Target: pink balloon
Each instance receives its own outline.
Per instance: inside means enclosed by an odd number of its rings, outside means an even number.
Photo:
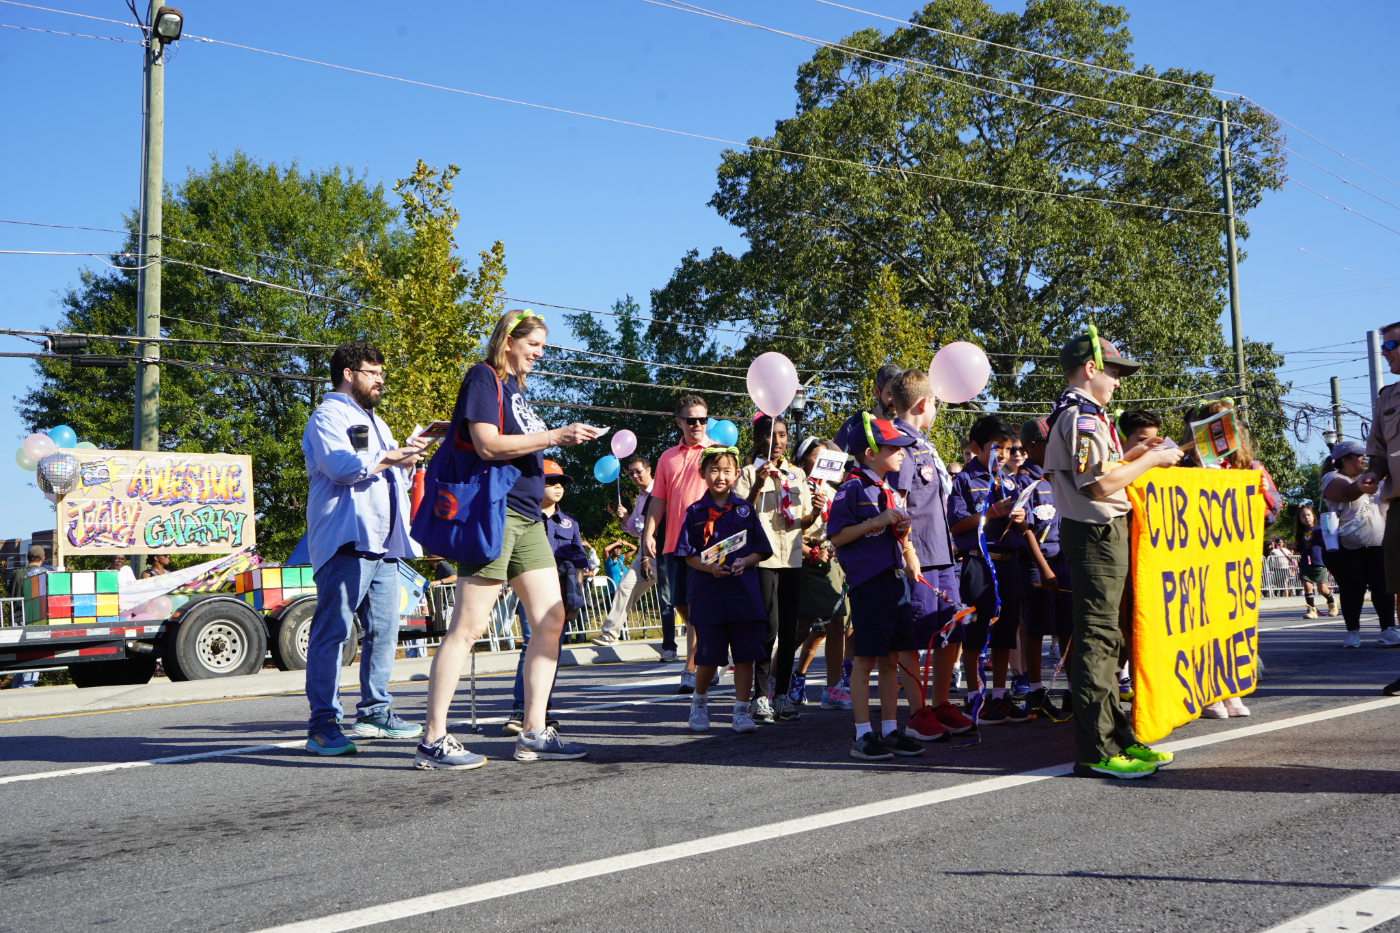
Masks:
[[[931,362],[928,375],[932,390],[936,398],[945,403],[960,403],[970,401],[982,392],[990,379],[991,371],[990,361],[981,347],[965,341],[958,341],[946,345],[939,350]]]
[[[767,352],[756,358],[747,371],[747,387],[751,397],[761,412],[775,418],[785,411],[795,396],[799,385],[797,372],[791,361],[780,352]]]
[[[151,599],[137,609],[149,613],[153,618],[162,619],[168,618],[173,611],[173,604],[168,596],[162,595]]]
[[[56,443],[45,433],[35,433],[28,436],[23,442],[22,446],[25,453],[31,460],[37,462],[57,450]]]
[[[637,437],[633,432],[627,429],[623,429],[616,432],[613,436],[610,443],[612,453],[620,460],[630,455],[637,449]]]

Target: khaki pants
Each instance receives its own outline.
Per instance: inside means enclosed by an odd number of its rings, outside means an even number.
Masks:
[[[1130,553],[1126,515],[1101,526],[1061,518],[1061,547],[1069,562],[1073,588],[1074,641],[1071,692],[1073,699],[1077,762],[1087,763],[1114,756],[1137,741],[1127,718],[1120,706],[1116,674],[1123,637],[1119,627],[1119,607],[1129,569]]]
[[[635,603],[655,584],[655,575],[649,579],[642,579],[640,575],[641,557],[639,551],[624,575],[611,604],[611,608],[601,626],[601,634],[609,634],[616,638],[621,638],[624,624]]]

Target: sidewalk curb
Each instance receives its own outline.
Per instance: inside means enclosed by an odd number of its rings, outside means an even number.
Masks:
[[[262,671],[257,674],[211,680],[178,682],[159,679],[144,685],[80,688],[69,685],[0,691],[0,720],[107,711],[120,709],[205,702],[215,700],[271,696],[301,695],[305,687],[304,671]],[[580,644],[560,649],[560,667],[566,667],[625,662],[658,661],[661,655],[661,641],[626,641],[606,648]],[[476,669],[478,675],[514,672],[520,652],[478,652]],[[391,682],[427,682],[432,658],[396,659]],[[359,664],[342,669],[341,689],[358,690]],[[463,670],[464,678],[470,669],[469,663]]]

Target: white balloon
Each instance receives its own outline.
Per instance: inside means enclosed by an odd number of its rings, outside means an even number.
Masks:
[[[751,397],[760,411],[771,417],[777,417],[785,411],[795,397],[799,384],[797,372],[791,361],[783,354],[776,352],[767,352],[756,358],[747,371],[747,387]]]
[[[945,403],[958,403],[970,401],[984,390],[991,376],[991,364],[984,350],[977,345],[964,341],[958,341],[946,345],[939,350],[931,362],[928,375],[932,390],[936,398]]]

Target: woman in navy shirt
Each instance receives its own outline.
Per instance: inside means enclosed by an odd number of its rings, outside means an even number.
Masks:
[[[519,598],[534,630],[524,658],[524,719],[513,756],[518,760],[571,759],[585,756],[584,746],[563,742],[545,720],[546,705],[557,668],[559,643],[565,615],[555,561],[543,524],[544,450],[556,446],[574,446],[599,437],[598,429],[579,423],[550,430],[531,409],[524,393],[526,379],[536,361],[544,355],[548,331],[543,319],[528,311],[510,310],[500,318],[487,345],[483,363],[473,366],[465,375],[458,397],[465,395],[465,416],[452,442],[488,461],[510,461],[521,473],[507,497],[507,514],[500,557],[486,565],[460,567],[453,620],[433,659],[428,690],[426,732],[414,755],[416,768],[465,770],[482,766],[486,759],[467,751],[446,729],[447,714],[470,650],[486,629],[501,583],[508,582]]]

